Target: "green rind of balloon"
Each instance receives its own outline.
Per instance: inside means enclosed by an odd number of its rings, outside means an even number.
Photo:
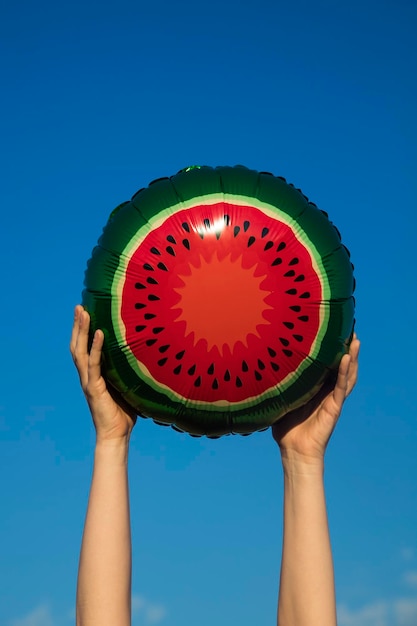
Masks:
[[[126,337],[120,321],[120,304],[122,299],[123,279],[131,256],[149,232],[161,224],[170,216],[180,210],[190,208],[197,204],[214,204],[221,201],[244,206],[254,206],[273,218],[278,218],[294,230],[293,220],[288,220],[288,216],[277,207],[265,204],[256,198],[249,199],[243,196],[232,196],[225,193],[221,195],[211,194],[195,198],[167,208],[156,215],[149,218],[147,224],[132,236],[129,243],[121,252],[119,264],[112,287],[112,316],[116,338],[120,345],[126,345]],[[222,401],[214,403],[203,401],[191,401],[167,386],[160,383],[154,379],[144,364],[141,364],[133,357],[129,361],[139,377],[146,381],[148,385],[157,391],[161,390],[174,402],[187,402],[194,408],[217,405],[218,406],[229,407],[230,403]],[[309,238],[307,232],[298,229],[297,236],[301,243],[305,245],[316,265],[316,270],[321,281],[323,300],[330,300],[331,292],[324,266],[314,244]],[[312,359],[316,358],[323,338],[326,334],[329,321],[329,317],[323,309],[320,324],[315,340],[309,355]],[[236,408],[249,409],[270,395],[270,388],[260,394],[232,404]],[[307,366],[307,361],[304,360],[295,371],[291,372],[280,384],[281,393],[284,393],[286,388],[291,385],[293,380],[297,378]],[[328,222],[328,228],[332,228]]]
[[[112,219],[108,221],[98,242],[99,246],[117,255],[121,254],[126,245],[126,241],[129,241],[132,237],[132,232],[148,228],[148,222],[132,203],[132,201],[120,206],[116,214],[114,214]]]
[[[197,434],[215,434],[213,428],[196,428],[194,421],[196,417],[209,422],[217,421],[223,425],[218,434],[229,432],[250,432],[268,425],[288,409],[276,407],[277,400],[286,399],[285,406],[295,408],[294,402],[305,403],[316,391],[301,395],[296,390],[298,384],[291,385],[276,398],[264,400],[256,405],[256,415],[263,411],[260,425],[254,417],[255,428],[248,421],[248,414],[243,410],[234,410],[232,419],[229,414],[227,429],[225,423],[225,411],[214,412],[212,408],[208,410],[180,407],[185,416],[179,416],[178,403],[169,404],[165,395],[139,382],[141,389],[145,390],[149,398],[138,406],[137,399],[138,377],[130,368],[126,354],[117,347],[117,340],[112,330],[111,307],[111,298],[100,293],[102,287],[107,290],[109,276],[102,276],[98,269],[101,264],[99,260],[100,248],[96,248],[86,273],[86,287],[83,296],[85,305],[92,315],[92,331],[97,327],[94,320],[98,318],[106,336],[106,345],[113,339],[115,351],[105,350],[105,368],[109,379],[141,414],[152,416],[158,421],[164,421],[160,411],[164,407],[167,423],[174,423],[188,431],[193,431]],[[269,204],[277,201],[278,187],[280,192],[279,204],[281,209],[294,219],[298,219],[308,206],[319,212],[300,192],[282,180],[270,174],[258,173],[242,167],[230,168],[210,168],[204,167],[199,170],[181,173],[169,179],[161,180],[140,192],[129,202],[119,205],[110,217],[111,229],[108,242],[105,229],[99,245],[109,245],[114,255],[119,254],[126,241],[131,239],[132,221],[129,225],[129,233],[117,224],[129,212],[129,220],[136,219],[138,227],[145,226],[150,211],[155,212],[155,199],[159,198],[165,209],[168,198],[182,201],[195,195],[196,185],[191,188],[184,177],[204,172],[204,186],[199,179],[200,190],[209,187],[212,193],[214,179],[219,181],[217,187],[221,194],[237,185],[242,191],[242,176],[246,183],[245,192],[250,195],[250,190]],[[337,252],[342,275],[346,282],[340,281],[340,273],[334,269],[334,262],[328,268],[325,255],[323,260],[324,274],[329,280],[331,296],[338,299],[343,298],[344,313],[335,317],[335,310],[329,316],[333,328],[336,317],[340,317],[345,326],[336,339],[338,348],[335,353],[333,340],[329,337],[318,353],[317,359],[328,359],[315,386],[319,388],[327,374],[327,369],[336,368],[341,356],[346,352],[348,339],[352,334],[353,298],[347,295],[352,293],[353,287],[352,269],[346,249],[342,245]],[[313,366],[308,366],[298,380],[309,376]],[[333,228],[330,222],[324,217],[326,230]],[[109,321],[109,329],[103,328],[106,317]],[[99,279],[96,285],[91,285],[91,278]],[[163,201],[160,191],[160,185],[164,186]],[[88,293],[89,283],[95,293]],[[139,201],[140,210],[133,203]],[[124,372],[123,379],[119,374],[119,370]],[[334,349],[328,354],[330,345]]]
[[[206,196],[212,194],[227,194],[235,196],[256,197],[256,192],[258,184],[258,172],[242,167],[244,166],[228,167],[223,166],[215,168],[204,168],[199,171],[195,171],[188,173],[179,172],[178,174],[172,177],[171,181],[177,195],[183,202],[187,202],[201,196]]]

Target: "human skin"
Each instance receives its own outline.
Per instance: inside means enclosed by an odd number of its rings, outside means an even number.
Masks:
[[[131,622],[131,542],[127,462],[130,436],[136,417],[115,401],[109,392],[100,370],[101,354],[104,338],[102,331],[98,330],[95,334],[90,354],[88,350],[89,316],[81,306],[76,306],[70,348],[92,416],[96,432],[96,441],[93,474],[81,549],[78,578],[76,608],[76,626],[129,626]]]
[[[323,477],[324,471],[324,457],[327,444],[340,416],[344,402],[356,384],[358,369],[359,340],[354,336],[349,353],[343,357],[339,367],[338,376],[333,389],[324,389],[318,398],[274,425],[271,431],[280,448],[284,477],[284,532],[277,620],[278,626],[337,626],[334,572],[327,517]]]
[[[134,413],[111,394],[101,373],[100,366],[104,336],[101,330],[96,330],[90,352],[88,351],[89,315],[80,305],[75,310],[70,350],[80,378],[80,382],[91,412],[96,433],[93,475],[81,548],[77,589],[76,626],[131,626],[131,543],[127,462],[130,436],[136,420]],[[357,378],[358,340],[354,336],[349,354],[343,357],[334,389],[326,390],[319,399],[279,421],[272,429],[273,435],[279,445],[284,473],[284,535],[278,610],[278,626],[336,626],[336,618],[333,565],[328,531],[323,479],[325,449],[338,419],[345,399],[354,387]]]

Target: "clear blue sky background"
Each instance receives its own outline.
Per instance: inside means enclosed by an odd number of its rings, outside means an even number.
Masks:
[[[357,278],[357,330],[363,342],[360,383],[349,401],[327,453],[326,480],[336,572],[340,626],[415,626],[417,622],[417,467],[416,362],[417,282],[416,278],[417,6],[412,0],[284,1],[131,1],[17,2],[3,8],[0,16],[1,74],[0,123],[1,265],[2,269],[0,417],[0,624],[6,626],[68,626],[74,622],[74,601],[78,554],[90,478],[94,437],[89,416],[67,348],[74,306],[80,299],[85,265],[110,211],[154,178],[169,175],[190,164],[242,164],[284,176],[331,215],[351,251]],[[131,484],[134,557],[134,625],[198,626],[274,624],[281,543],[282,481],[278,452],[269,432],[217,440],[193,439],[141,419],[131,445]]]

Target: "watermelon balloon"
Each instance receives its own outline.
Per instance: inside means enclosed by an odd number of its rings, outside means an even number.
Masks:
[[[347,352],[354,326],[353,270],[348,252],[328,217],[283,178],[241,167],[190,167],[169,178],[158,179],[113,211],[88,264],[82,301],[91,316],[92,333],[99,327],[105,332],[103,371],[109,383],[138,414],[194,435],[219,436],[230,433],[247,434],[267,427],[292,410],[312,399],[336,371],[342,355]]]

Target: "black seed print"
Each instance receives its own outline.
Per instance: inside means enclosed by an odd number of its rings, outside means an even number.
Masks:
[[[249,369],[248,364],[243,359],[242,364],[242,370],[243,372],[247,372]]]
[[[160,366],[164,366],[168,359],[166,358],[168,357],[165,357],[157,361],[157,364]]]
[[[265,365],[259,358],[258,361],[258,366],[260,370],[264,370],[265,369]]]
[[[306,292],[302,293],[299,297],[305,299],[310,298],[311,295],[310,292]]]
[[[298,317],[299,320],[304,322],[308,322],[309,318],[309,316],[307,315],[303,315]]]
[[[174,374],[176,375],[180,374],[182,366],[181,364],[177,366],[176,366],[173,371]]]
[[[266,227],[265,227],[262,229],[261,238],[263,238],[269,233],[269,229]]]
[[[196,369],[196,365],[195,364],[188,369],[188,374],[190,375],[194,375]]]
[[[227,226],[229,226],[230,222],[230,216],[228,215],[224,215],[224,221]]]
[[[303,336],[302,336],[298,334],[293,334],[293,337],[296,341],[301,342],[303,341]]]
[[[301,282],[305,280],[305,276],[302,274],[301,274],[295,278],[294,282]]]
[[[194,386],[196,387],[200,387],[201,385],[201,378],[199,375],[196,380],[194,382]]]
[[[279,369],[279,365],[276,363],[271,361],[270,364],[271,366],[274,371],[278,371]]]
[[[210,375],[214,374],[214,363],[212,363],[209,367],[207,371],[208,374]]]
[[[287,271],[284,275],[284,277],[291,277],[295,276],[295,272],[294,270],[291,270]]]
[[[299,263],[299,259],[296,257],[295,257],[289,262],[289,266],[291,266],[295,265]]]
[[[148,284],[158,284],[158,281],[154,278],[151,276],[146,279],[146,280]]]
[[[156,343],[158,341],[155,339],[147,339],[149,340],[145,340],[147,341],[145,342],[148,347],[150,347]]]
[[[164,271],[168,271],[168,269],[164,263],[161,262],[157,264],[157,267],[162,270]]]
[[[135,288],[138,289],[144,289],[147,287],[141,283],[137,282],[135,284]]]
[[[236,237],[240,231],[240,227],[239,226],[235,226],[233,231],[234,233],[234,237]]]
[[[183,350],[179,352],[175,355],[175,357],[177,360],[181,360],[183,357],[185,353],[185,350]]]
[[[161,252],[155,247],[151,247],[150,252],[153,254],[157,255],[161,255]]]
[[[288,346],[290,342],[285,338],[280,337],[279,339],[282,344],[282,345],[287,346]]]
[[[168,235],[166,239],[167,239],[167,241],[171,243],[176,244],[176,240],[175,239],[172,235]]]
[[[209,229],[210,229],[210,220],[207,218],[206,217],[203,221],[206,228]]]
[[[248,240],[247,247],[250,247],[255,242],[255,238],[254,236],[250,236]]]
[[[290,357],[294,354],[293,353],[292,351],[287,349],[283,349],[283,353],[288,357]]]
[[[237,375],[236,380],[236,386],[238,387],[242,387],[242,382],[241,380]]]
[[[274,245],[275,244],[271,241],[269,241],[265,244],[264,249],[264,251],[266,251],[273,247]]]
[[[135,309],[141,309],[146,307],[146,305],[141,303],[135,303]]]
[[[166,248],[166,252],[172,256],[175,256],[175,252],[173,248],[171,247],[173,246],[167,246]]]
[[[159,301],[160,299],[157,295],[153,294],[151,294],[148,296],[148,300],[151,301]]]
[[[147,327],[144,325],[139,325],[135,327],[136,332],[140,332],[144,330]]]
[[[150,271],[154,271],[154,269],[150,264],[146,263],[143,266],[144,269]]]
[[[169,344],[165,344],[165,345],[159,347],[159,352],[162,353],[166,352],[169,348],[170,346]]]
[[[182,222],[182,227],[186,232],[190,232],[190,229],[188,223],[184,222],[183,224]]]
[[[262,380],[262,375],[256,370],[254,371],[255,377],[255,379],[258,381]]]
[[[286,293],[290,295],[294,295],[297,294],[297,289],[293,289],[295,288],[291,289],[290,289],[285,292]]]
[[[274,262],[270,265],[275,266],[280,265],[282,262],[282,258],[278,257],[273,261]]]
[[[164,329],[164,327],[156,327],[152,329],[153,334],[157,334],[161,333]]]
[[[212,385],[212,389],[217,390],[219,386],[217,379],[215,378],[213,381]]]
[[[229,382],[231,378],[231,376],[229,370],[226,370],[225,374],[224,375],[224,380],[227,382]]]
[[[243,224],[244,232],[248,232],[247,231],[250,226],[250,222],[246,220],[245,220]]]
[[[275,350],[269,347],[268,348],[268,352],[271,357],[275,357],[277,353],[276,352]]]
[[[289,329],[293,329],[294,327],[294,323],[290,322],[283,322],[283,325]]]
[[[155,318],[156,316],[156,314],[147,313],[143,315],[145,320],[149,320]]]
[[[297,305],[293,305],[293,306],[288,307],[295,312],[300,312],[301,310],[301,306]]]
[[[190,243],[188,239],[184,239],[183,238],[182,243],[187,250],[190,250]]]
[[[277,248],[277,252],[279,252],[286,248],[286,243],[284,242],[280,242],[280,243]]]

